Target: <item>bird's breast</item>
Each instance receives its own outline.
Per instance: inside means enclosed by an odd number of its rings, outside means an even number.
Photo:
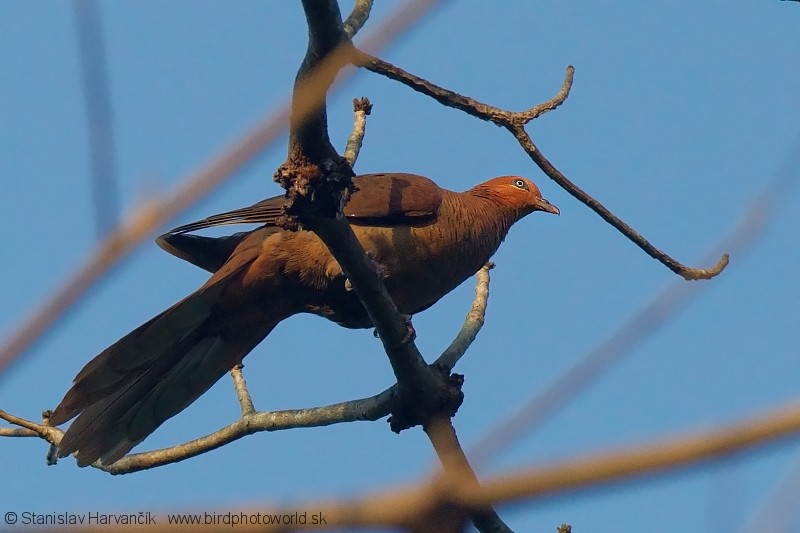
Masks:
[[[402,313],[414,314],[429,307],[477,271],[495,251],[502,237],[475,230],[472,225],[461,223],[451,224],[439,221],[421,226],[402,225],[386,227],[353,225],[353,230],[369,257],[377,263],[388,291]],[[269,257],[273,264],[268,270],[280,274],[285,292],[291,292],[295,301],[303,302],[298,312],[308,312],[323,316],[346,327],[357,328],[371,327],[372,323],[354,291],[350,290],[340,266],[315,234],[308,232],[283,232],[266,240],[263,257]]]
[[[385,283],[400,311],[407,314],[413,314],[429,307],[477,271],[494,251],[494,247],[476,241],[459,232],[455,228],[441,224],[432,224],[425,226],[402,226],[387,228],[353,228],[367,253],[382,267]]]

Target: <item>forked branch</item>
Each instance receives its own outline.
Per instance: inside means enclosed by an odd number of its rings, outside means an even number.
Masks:
[[[520,112],[507,111],[456,93],[432,83],[389,63],[357,50],[354,54],[355,64],[399,82],[421,93],[431,97],[443,105],[457,109],[483,120],[489,121],[508,130],[517,140],[523,149],[544,173],[570,194],[592,210],[643,250],[647,254],[687,280],[709,279],[719,274],[727,265],[729,261],[728,253],[723,255],[714,267],[707,269],[687,267],[652,244],[639,233],[614,214],[597,200],[572,182],[543,155],[525,129],[527,123],[547,112],[555,109],[565,101],[569,94],[573,82],[574,68],[569,66],[562,86],[557,95],[546,102]]]

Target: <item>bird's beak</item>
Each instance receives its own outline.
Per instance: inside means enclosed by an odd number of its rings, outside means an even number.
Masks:
[[[557,215],[560,215],[560,211],[558,207],[552,204],[546,199],[542,198],[537,205],[537,209],[546,212]]]

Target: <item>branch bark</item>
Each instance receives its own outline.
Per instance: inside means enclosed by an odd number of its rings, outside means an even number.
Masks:
[[[567,68],[564,82],[558,94],[546,102],[521,112],[512,112],[495,107],[461,95],[425,80],[389,63],[359,51],[355,51],[355,64],[399,82],[421,93],[431,97],[443,105],[457,109],[483,120],[489,121],[508,130],[517,140],[522,148],[544,173],[575,198],[591,209],[649,255],[686,280],[710,279],[722,272],[729,262],[729,255],[724,253],[715,266],[709,269],[687,267],[653,245],[639,233],[615,215],[598,201],[571,181],[552,164],[542,153],[525,130],[525,125],[532,120],[560,106],[568,96],[573,81],[574,69],[571,65]]]
[[[340,265],[351,286],[362,302],[381,340],[397,380],[397,388],[390,421],[392,430],[397,432],[416,425],[427,427],[434,420],[448,420],[455,414],[463,399],[461,388],[464,378],[440,366],[428,366],[414,342],[414,334],[409,317],[402,316],[389,295],[372,262],[367,256],[341,212],[352,189],[352,170],[347,160],[340,157],[331,146],[326,129],[325,98],[318,98],[319,105],[305,121],[292,120],[287,160],[276,173],[275,178],[287,191],[284,225],[288,228],[303,227],[316,233]],[[303,82],[311,72],[324,70],[322,90],[327,91],[338,69],[345,65],[332,52],[341,45],[347,50],[347,38],[335,0],[322,1],[302,0],[309,27],[309,47],[296,79],[295,98],[303,97]],[[483,509],[474,515],[475,525],[484,531],[505,527],[495,512]]]

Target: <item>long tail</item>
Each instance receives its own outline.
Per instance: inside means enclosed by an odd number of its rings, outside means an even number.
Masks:
[[[89,362],[76,377],[72,387],[50,417],[50,422],[55,426],[77,416],[62,438],[59,449],[60,458],[75,452],[79,466],[84,466],[99,460],[104,464],[111,464],[121,458],[165,421],[185,408],[207,390],[261,341],[278,324],[276,319],[256,310],[229,301],[237,288],[226,290],[228,284],[242,282],[238,271],[229,272],[213,277],[205,286],[120,339]]]

